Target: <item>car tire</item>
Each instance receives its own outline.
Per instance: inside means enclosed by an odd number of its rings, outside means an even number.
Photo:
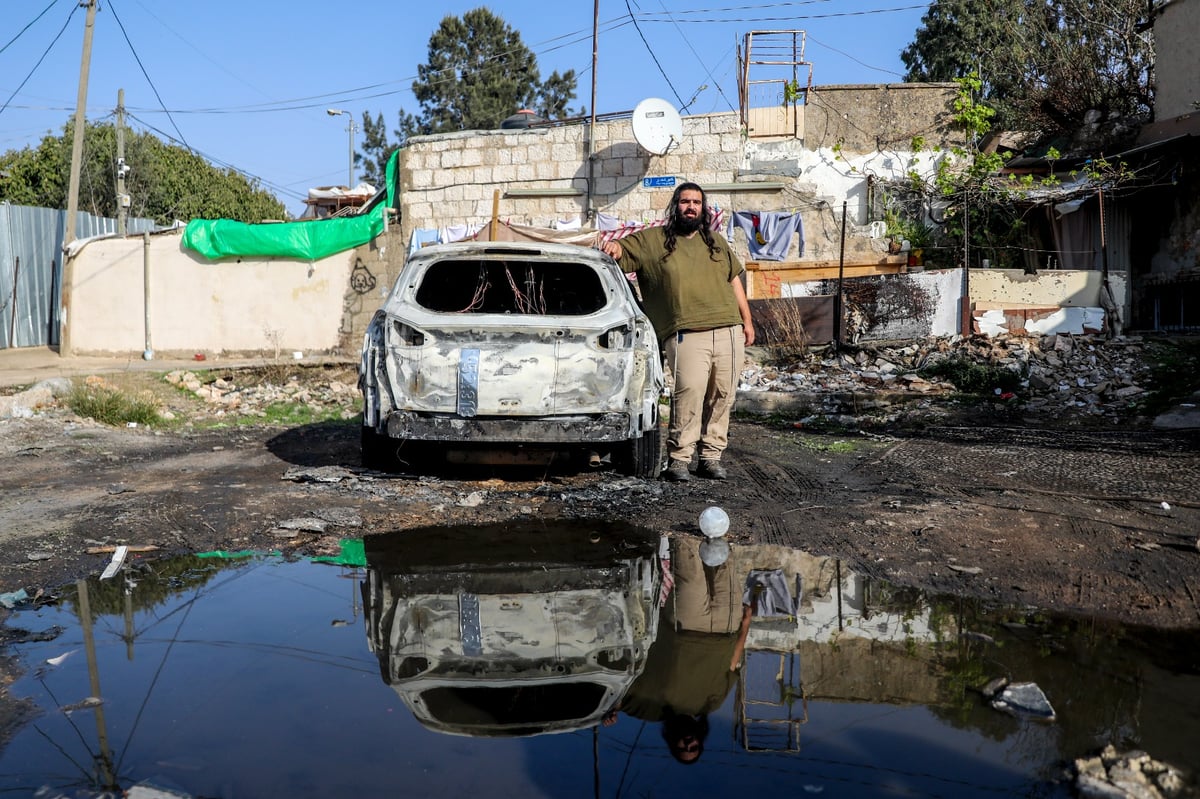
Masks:
[[[623,456],[620,460],[621,471],[632,476],[649,479],[656,479],[661,472],[663,459],[662,444],[662,430],[658,425],[647,430],[639,437],[626,442]]]

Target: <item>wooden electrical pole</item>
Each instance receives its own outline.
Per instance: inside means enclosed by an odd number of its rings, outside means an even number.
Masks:
[[[124,236],[127,232],[127,222],[130,199],[127,193],[125,177],[128,170],[125,163],[124,90],[119,88],[116,115],[116,173],[117,177],[116,186],[117,226],[118,234]]]
[[[69,181],[66,229],[64,236],[64,245],[71,243],[75,237],[76,222],[75,218],[78,208],[79,185],[86,124],[86,107],[88,83],[95,17],[97,6],[97,0],[87,0],[87,10],[76,107],[75,112],[71,167]]]
[[[64,248],[62,266],[60,336],[60,355],[72,355],[70,316],[71,293],[73,278],[72,261],[66,257],[66,248],[75,239],[80,177],[85,133],[86,102],[93,33],[98,0],[86,0],[87,9],[72,147],[72,156],[63,244]]]

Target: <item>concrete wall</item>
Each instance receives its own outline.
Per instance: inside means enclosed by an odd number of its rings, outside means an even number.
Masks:
[[[1157,122],[1198,112],[1194,103],[1200,101],[1200,87],[1196,79],[1200,72],[1200,39],[1195,35],[1200,29],[1200,0],[1173,0],[1165,3],[1154,25],[1155,51],[1155,93],[1154,114]]]
[[[147,345],[146,296],[150,297],[149,346],[157,355],[190,357],[196,353],[228,356],[254,354],[274,357],[300,351],[308,355],[357,352],[363,330],[391,286],[403,255],[403,246],[389,247],[391,237],[386,235],[374,243],[312,263],[280,259],[241,259],[212,263],[181,247],[182,234],[175,232],[150,236],[148,282],[145,267],[147,253],[140,237],[102,239],[88,244],[74,257],[71,305],[64,316],[71,327],[73,354],[142,354]]]

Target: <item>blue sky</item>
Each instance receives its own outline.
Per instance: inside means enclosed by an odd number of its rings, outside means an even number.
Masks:
[[[233,167],[259,180],[298,215],[309,187],[344,184],[349,174],[347,116],[328,116],[326,108],[383,114],[389,130],[395,129],[398,110],[420,111],[410,89],[418,64],[426,62],[428,39],[443,18],[479,7],[479,0],[426,3],[362,0],[353,3],[264,0],[185,2],[178,0],[102,0],[96,17],[87,102],[89,121],[112,120],[119,89],[124,88],[129,127],[181,141],[219,166]],[[737,47],[750,31],[804,30],[814,85],[897,82],[905,71],[898,54],[911,41],[928,4],[896,0],[799,0],[795,2],[698,0],[600,0],[596,108],[598,114],[629,111],[644,97],[662,97],[689,114],[728,111],[737,107]],[[32,146],[71,120],[76,105],[85,16],[77,0],[8,0],[0,36],[0,152]],[[579,81],[574,107],[591,105],[593,1],[500,0],[486,5],[514,28],[537,57],[543,78],[555,70],[575,69]]]

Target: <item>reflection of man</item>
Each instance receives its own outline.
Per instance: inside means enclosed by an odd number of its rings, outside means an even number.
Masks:
[[[675,759],[688,765],[701,756],[708,731],[707,715],[719,709],[734,684],[743,659],[752,608],[742,603],[744,577],[727,560],[711,567],[702,562],[698,539],[674,539],[673,573],[676,587],[662,609],[657,637],[649,651],[645,667],[617,707],[629,715],[645,721],[662,721],[662,736]],[[606,726],[616,722],[615,708],[603,719]]]

